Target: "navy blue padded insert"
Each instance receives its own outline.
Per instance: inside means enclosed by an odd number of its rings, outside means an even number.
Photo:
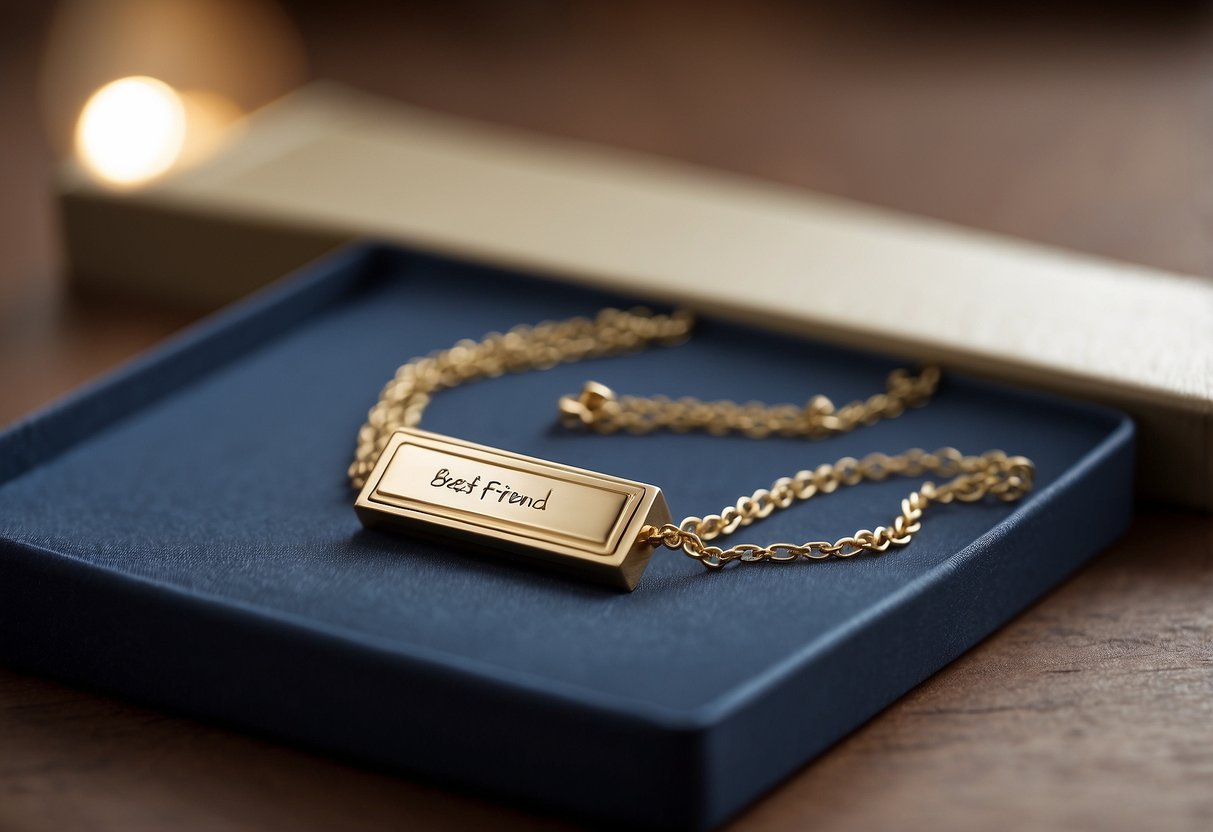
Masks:
[[[725,698],[795,657],[821,647],[900,591],[954,567],[950,558],[1019,508],[992,503],[933,507],[913,545],[882,556],[784,566],[753,566],[711,573],[676,552],[658,550],[637,592],[622,594],[493,558],[389,533],[361,530],[344,475],[358,428],[385,381],[407,358],[520,323],[591,313],[618,298],[442,260],[403,256],[388,260],[358,290],[280,336],[0,487],[0,537],[37,545],[104,568],[166,584],[404,653],[452,657],[461,664],[644,708],[685,712]],[[1117,421],[1101,411],[948,376],[931,405],[842,437],[819,442],[696,435],[603,436],[564,431],[555,424],[556,400],[592,377],[626,393],[798,403],[822,392],[839,404],[877,392],[899,360],[843,350],[707,319],[686,345],[476,383],[439,394],[424,415],[425,429],[662,486],[675,517],[713,512],[777,478],[842,456],[953,445],[970,454],[997,447],[1034,458],[1043,489],[1109,436]],[[735,538],[759,543],[831,538],[891,521],[900,500],[917,482],[897,479],[821,496],[742,531]],[[989,557],[1014,558],[1003,546]]]

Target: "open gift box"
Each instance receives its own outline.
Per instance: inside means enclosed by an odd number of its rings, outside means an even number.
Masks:
[[[381,386],[406,359],[491,331],[638,302],[589,289],[408,250],[368,246],[346,250],[213,317],[97,385],[14,427],[0,439],[0,659],[79,683],[445,782],[590,819],[690,828],[718,825],[1033,601],[1123,531],[1131,511],[1133,427],[1117,412],[948,374],[929,405],[825,441],[668,433],[606,436],[565,430],[556,425],[555,401],[592,377],[626,393],[799,403],[820,392],[840,403],[869,396],[901,362],[706,317],[685,345],[479,382],[440,393],[428,408],[421,427],[455,437],[663,487],[675,518],[714,511],[783,476],[849,455],[952,446],[971,454],[997,447],[1035,460],[1037,486],[1023,501],[933,506],[912,545],[880,555],[811,563],[739,565],[712,574],[674,552],[659,550],[635,593],[621,593],[446,544],[361,528],[345,473],[359,427]],[[917,480],[891,479],[825,494],[740,532],[758,542],[833,538],[890,521]]]

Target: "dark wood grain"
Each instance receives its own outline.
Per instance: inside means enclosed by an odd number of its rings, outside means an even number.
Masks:
[[[650,151],[1057,245],[1206,276],[1213,274],[1213,33],[1206,4],[1112,10],[1092,3],[1026,17],[937,4],[859,3],[832,12],[801,3],[445,4],[360,3],[290,3],[311,53],[314,72],[422,104],[553,133]],[[1046,598],[805,769],[734,824],[737,830],[920,828],[1209,829],[1213,815],[1213,518],[1152,508],[1137,517],[1130,535]],[[148,830],[561,828],[562,823],[0,668],[0,830]],[[190,316],[108,298],[80,299],[65,294],[52,195],[53,161],[38,123],[35,74],[47,8],[0,0],[0,405],[0,423],[10,421],[181,327]]]

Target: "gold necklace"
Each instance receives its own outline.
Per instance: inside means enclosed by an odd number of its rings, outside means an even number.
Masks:
[[[348,478],[360,491],[355,507],[364,525],[399,529],[521,555],[632,590],[657,545],[679,550],[713,570],[732,562],[786,562],[851,556],[907,544],[919,529],[923,511],[932,503],[973,502],[988,496],[1012,502],[1031,489],[1035,467],[1029,459],[995,450],[969,457],[950,447],[929,454],[916,448],[897,455],[871,454],[861,459],[848,457],[780,479],[712,515],[688,518],[674,526],[660,488],[416,429],[432,393],[476,380],[683,342],[694,324],[688,311],[664,314],[606,309],[595,317],[520,326],[408,361],[388,383],[360,431]],[[906,408],[927,404],[941,376],[936,366],[914,374],[898,369],[888,376],[885,392],[837,408],[825,396],[815,396],[804,406],[617,396],[605,386],[589,381],[579,396],[564,396],[559,404],[563,423],[603,432],[702,431],[761,438],[775,435],[821,439],[900,415]],[[926,473],[952,478],[939,486],[927,481],[901,502],[901,511],[890,524],[830,541],[718,547],[708,543],[799,502],[842,486]]]

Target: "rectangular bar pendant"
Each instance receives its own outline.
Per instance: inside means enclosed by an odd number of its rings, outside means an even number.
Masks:
[[[634,590],[653,551],[652,545],[638,543],[642,527],[671,522],[664,496],[657,487],[534,458],[407,427],[394,432],[357,499],[355,509],[364,526],[392,528],[428,537],[454,540],[483,550],[508,552],[623,589]]]

